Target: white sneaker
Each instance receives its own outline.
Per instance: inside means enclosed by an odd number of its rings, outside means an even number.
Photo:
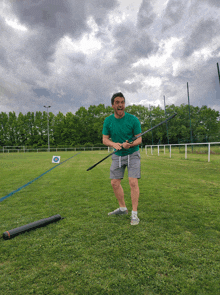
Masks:
[[[132,225],[136,225],[139,224],[140,219],[136,216],[131,216],[131,220],[130,224]]]
[[[119,208],[113,211],[108,213],[108,215],[119,215],[128,214],[128,210],[123,211]]]

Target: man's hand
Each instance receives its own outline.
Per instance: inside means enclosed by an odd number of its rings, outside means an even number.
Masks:
[[[127,139],[126,142],[122,143],[115,143],[113,142],[109,139],[109,135],[103,135],[103,144],[108,146],[112,147],[117,150],[121,150],[122,148],[127,149],[128,149],[137,145],[140,145],[142,141],[142,137],[140,137],[134,141],[133,142],[129,142]],[[139,135],[134,135],[137,136]]]
[[[117,150],[121,150],[123,146],[123,144],[119,143],[112,143],[112,147]]]
[[[126,142],[123,143],[122,146],[124,149],[129,149],[131,147],[131,143],[127,142],[129,141],[127,139]]]
[[[121,150],[122,148],[127,149],[129,149],[131,147],[131,143],[130,143],[127,141],[123,143],[114,143],[112,144],[113,148],[117,150]]]

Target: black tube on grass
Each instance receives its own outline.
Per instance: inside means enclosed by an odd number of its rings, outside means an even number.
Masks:
[[[7,240],[12,238],[18,235],[27,231],[28,231],[41,227],[45,226],[53,222],[57,221],[61,219],[64,219],[58,214],[53,216],[39,220],[14,229],[8,230],[10,231],[5,231],[3,234],[3,239]]]

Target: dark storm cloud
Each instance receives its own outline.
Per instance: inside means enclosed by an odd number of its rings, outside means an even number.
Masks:
[[[180,0],[176,1],[177,0],[170,0],[167,5],[164,17],[163,27],[163,31],[174,26],[180,22],[184,14],[184,12],[186,9],[186,5],[187,1],[185,0],[184,1]]]
[[[0,19],[0,36],[2,36],[5,32],[6,34],[6,30],[8,32],[9,31],[8,26],[7,26],[5,21],[1,18]]]
[[[177,77],[172,77],[172,75],[166,75],[166,82],[162,85],[163,93],[165,93],[168,100],[174,98],[175,98],[175,104],[181,105],[182,103],[187,104],[188,102],[187,87],[187,81],[189,86],[190,104],[194,106],[200,106],[207,105],[210,107],[215,106],[220,104],[216,99],[217,92],[216,78],[217,80],[216,58],[212,58],[209,63],[198,63],[193,66],[184,69],[180,71]]]
[[[215,7],[220,7],[220,1],[218,0],[201,0],[201,2],[204,2],[211,5]]]
[[[74,0],[70,1],[71,0],[36,0],[32,1],[20,0],[11,2],[13,11],[22,23],[33,29],[34,28],[46,28],[55,34],[57,34],[58,39],[64,32],[73,36],[79,36],[83,32],[88,29],[86,22],[86,17],[85,0],[78,1]]]
[[[153,11],[153,8],[149,0],[143,0],[143,1],[140,7],[137,17],[137,24],[138,28],[142,29],[145,28],[149,27],[149,25],[151,25],[156,17],[156,15]]]
[[[13,30],[7,26],[5,21],[4,20],[0,18],[0,41],[1,39],[0,46],[0,67],[5,67],[5,68],[9,66],[9,58],[7,50],[5,46],[5,42],[7,42],[9,38],[8,36],[12,36],[15,37],[13,33]]]
[[[150,37],[145,31],[139,31],[137,27],[136,27],[131,23],[122,24],[116,27],[113,33],[113,36],[115,40],[116,47],[118,50],[116,56],[118,62],[124,65],[129,64],[136,62],[138,58],[146,58],[156,47],[156,45]]]
[[[84,0],[79,1],[77,0],[34,0],[30,1],[22,0],[12,2],[12,9],[21,22],[32,28],[43,29],[49,30],[51,34],[56,35],[58,39],[63,35],[69,35],[74,38],[80,37],[82,33],[90,31],[87,21],[89,16],[92,16],[99,26],[106,20],[107,13],[117,6],[117,0],[92,0],[94,1]]]
[[[105,23],[107,19],[106,19],[108,12],[118,6],[118,1],[114,0],[108,0],[110,1],[102,0],[92,0],[94,1],[89,1],[87,2],[88,6],[88,14],[93,16],[94,19],[97,24],[97,25],[101,26]]]
[[[35,88],[37,89],[33,89],[34,93],[36,93],[38,97],[45,96],[45,97],[50,96],[50,92],[47,90],[43,88]]]
[[[144,0],[135,6],[136,12],[132,12],[132,4],[129,9],[119,10],[125,6],[125,0],[29,0],[3,1],[6,8],[3,12],[3,18],[0,18],[0,76],[0,98],[3,109],[26,112],[44,110],[43,105],[52,105],[51,111],[65,113],[69,111],[74,112],[82,105],[87,108],[91,105],[102,103],[110,106],[110,98],[114,92],[121,91],[129,98],[130,103],[139,103],[143,99],[145,105],[150,105],[146,97],[152,102],[151,91],[156,93],[155,100],[160,101],[159,94],[166,95],[168,103],[172,102],[178,105],[187,101],[186,90],[186,81],[190,83],[191,103],[195,105],[201,104],[220,105],[216,100],[216,62],[220,62],[219,57],[219,47],[212,42],[220,44],[217,37],[220,32],[218,14],[219,1],[209,0],[174,0]],[[195,51],[199,51],[205,47],[210,48],[210,55],[194,58]],[[14,25],[9,25],[5,19],[18,20],[18,24],[25,26],[27,30],[20,30]],[[148,81],[156,79],[156,86],[152,86]]]
[[[25,41],[21,49],[21,50],[25,51],[26,57],[30,58],[43,73],[48,73],[48,69],[47,62],[51,62],[54,54],[57,48],[58,41],[64,36],[68,35],[74,39],[78,39],[83,33],[92,31],[91,30],[87,23],[89,16],[94,16],[95,21],[98,23],[102,23],[106,16],[109,10],[115,6],[117,2],[114,0],[108,1],[100,0],[96,0],[92,2],[83,0],[82,1],[72,0],[37,0],[31,1],[21,0],[12,2],[12,9],[22,24],[26,25],[32,32],[29,37]]]
[[[7,50],[6,52],[5,48],[3,48],[0,44],[0,62],[1,66],[5,66],[4,67],[8,66],[8,65]]]
[[[20,51],[22,51],[25,56],[34,62],[37,67],[44,73],[48,73],[48,67],[47,63],[52,60],[58,42],[64,35],[68,34],[74,37],[78,37],[85,31],[89,30],[86,21],[85,1],[80,1],[54,0],[51,2],[50,0],[38,1],[29,1],[21,0],[21,1],[12,1],[12,10],[16,15],[22,24],[31,30],[31,34],[26,38],[21,46]]]
[[[201,21],[194,29],[191,35],[190,36],[185,38],[186,42],[185,43],[183,57],[187,57],[191,55],[197,50],[201,49],[205,46],[209,46],[211,43],[214,37],[219,36],[220,38],[220,24],[213,20],[201,20]]]
[[[158,48],[149,35],[144,32],[142,32],[135,38],[131,46],[131,54],[133,54],[138,58],[145,58],[149,56],[154,50]]]

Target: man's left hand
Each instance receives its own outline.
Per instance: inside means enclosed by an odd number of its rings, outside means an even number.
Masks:
[[[131,147],[131,143],[127,142],[129,141],[127,139],[126,142],[125,141],[122,145],[124,149],[129,149]]]

